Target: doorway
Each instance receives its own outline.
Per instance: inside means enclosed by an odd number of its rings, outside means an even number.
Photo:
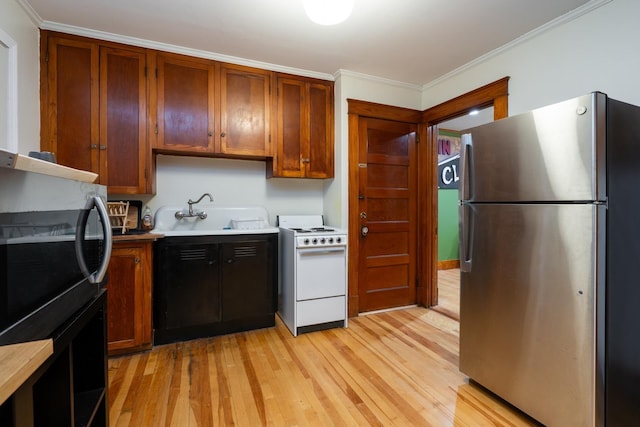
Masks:
[[[494,110],[492,105],[481,109],[472,109],[469,113],[437,124],[435,128],[438,136],[437,143],[438,186],[437,190],[438,206],[438,218],[437,249],[438,253],[437,270],[437,304],[431,308],[453,319],[459,320],[459,297],[460,293],[459,278],[460,273],[458,219],[459,197],[458,191],[459,177],[459,165],[461,137],[465,130],[493,121]]]
[[[415,250],[411,255],[415,260],[415,280],[411,280],[415,289],[414,303],[427,307],[438,305],[438,239],[437,150],[437,125],[446,121],[466,114],[473,108],[481,108],[493,106],[493,120],[503,118],[508,116],[508,76],[494,82],[426,110],[422,111],[348,99],[349,159],[349,234],[348,313],[350,317],[357,316],[361,311],[360,290],[367,278],[360,274],[363,257],[361,239],[362,231],[360,199],[364,196],[360,176],[369,164],[358,160],[363,157],[360,152],[361,120],[376,119],[391,121],[416,126],[414,155],[409,161],[416,166],[416,192]]]

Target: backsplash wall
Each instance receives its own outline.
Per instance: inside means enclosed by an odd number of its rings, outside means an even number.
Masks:
[[[266,179],[265,161],[253,161],[228,159],[162,155],[157,155],[156,172],[156,195],[144,197],[119,196],[123,199],[140,199],[154,211],[164,205],[180,205],[186,207],[189,199],[197,200],[203,193],[210,193],[213,197],[215,206],[240,206],[257,205],[264,206],[270,214],[269,222],[274,226],[277,214],[314,214],[323,213],[323,180],[274,178]],[[110,195],[109,200],[116,200],[120,197]]]

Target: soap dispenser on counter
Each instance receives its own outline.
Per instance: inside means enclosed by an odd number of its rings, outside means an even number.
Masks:
[[[142,230],[147,231],[151,231],[153,228],[153,216],[151,210],[148,206],[146,206],[143,212],[141,223],[141,226]]]

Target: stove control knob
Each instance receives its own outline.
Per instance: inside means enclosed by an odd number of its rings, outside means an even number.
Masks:
[[[341,237],[336,237],[336,243],[341,243],[342,239]]]
[[[310,242],[308,238],[305,238],[303,243],[306,245],[308,245]]]
[[[325,238],[321,238],[320,241],[321,244],[325,244],[326,241]]]
[[[334,240],[333,236],[332,238],[331,236],[329,239],[328,237],[328,242],[329,244],[333,244]]]
[[[318,243],[318,239],[316,238],[315,237],[312,241],[312,242],[314,245]]]

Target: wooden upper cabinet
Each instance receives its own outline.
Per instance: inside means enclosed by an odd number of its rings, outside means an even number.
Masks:
[[[147,134],[146,56],[145,50],[134,50],[105,47],[100,47],[100,176],[106,178],[109,193],[126,194],[151,193],[152,189],[151,169],[151,154]]]
[[[158,53],[157,58],[157,120],[156,127],[157,137],[154,147],[160,150],[193,153],[213,153],[216,129],[214,120],[215,104],[215,76],[217,64],[207,60],[162,53]]]
[[[277,81],[277,129],[276,146],[271,173],[275,177],[331,178],[334,174],[334,147],[333,86],[332,82],[293,76],[278,76]]]
[[[151,155],[147,133],[147,79],[145,75],[146,59],[146,49],[131,47],[123,48],[89,39],[42,31],[41,96],[41,150],[54,152],[59,164],[99,174],[98,183],[108,186],[108,192],[118,194],[153,193],[153,181]]]
[[[220,154],[266,157],[271,155],[270,133],[271,81],[271,72],[264,70],[228,64],[222,64],[220,70],[221,105],[220,112]]]
[[[55,153],[58,163],[67,166],[100,174],[99,139],[99,89],[98,85],[99,65],[99,48],[98,43],[65,38],[44,36],[42,41],[41,88],[41,150]],[[100,176],[99,183],[106,184],[105,178]]]

